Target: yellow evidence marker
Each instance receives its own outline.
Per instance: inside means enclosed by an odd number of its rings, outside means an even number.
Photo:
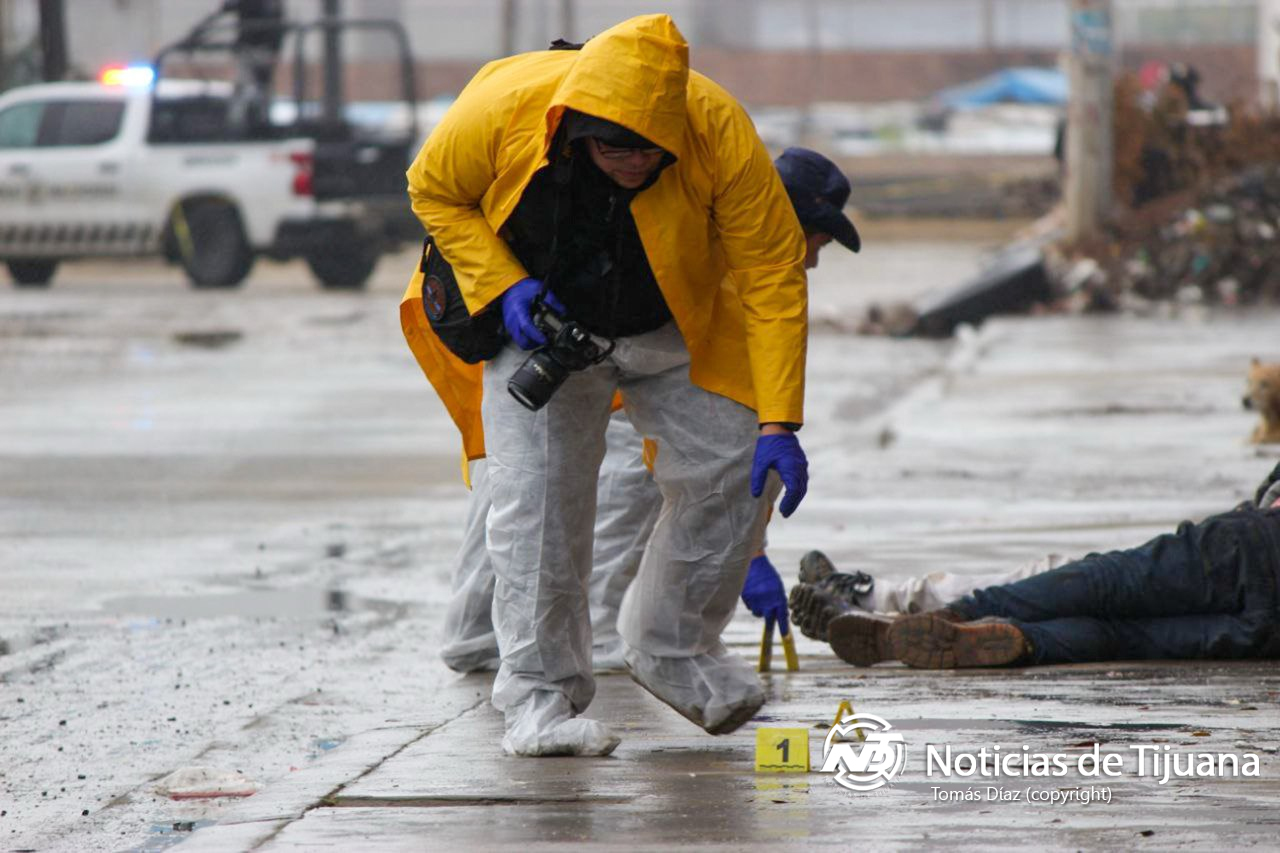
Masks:
[[[857,719],[851,703],[847,700],[842,700],[838,707],[835,718],[832,724],[833,728],[840,725],[847,719],[851,722],[856,723]],[[866,735],[860,727],[854,731],[860,741],[866,741]]]
[[[772,618],[766,617],[762,637],[757,672],[766,672],[771,670],[773,642],[773,635],[775,624]]]
[[[799,671],[799,664],[792,633],[789,631],[780,635],[784,651],[787,669],[789,671]]]
[[[766,616],[762,636],[757,672],[767,672],[771,670],[772,661],[773,638],[775,627],[775,622],[773,618]],[[796,652],[792,632],[788,631],[780,634],[786,662],[787,670],[793,672],[799,670],[798,656]]]
[[[805,773],[810,771],[809,748],[809,731],[805,728],[764,727],[756,730],[755,772]]]

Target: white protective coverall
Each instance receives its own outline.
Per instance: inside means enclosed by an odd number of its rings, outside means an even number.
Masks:
[[[1064,557],[1052,554],[1033,562],[1008,571],[974,574],[935,572],[890,584],[878,581],[870,594],[859,598],[858,604],[862,609],[887,614],[911,614],[937,610],[958,599],[971,594],[978,589],[1009,584],[1058,567],[1068,561]]]

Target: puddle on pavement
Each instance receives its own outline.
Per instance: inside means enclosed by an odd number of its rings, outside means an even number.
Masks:
[[[1190,405],[1173,403],[1165,404],[1133,405],[1114,403],[1101,406],[1084,406],[1068,409],[1050,409],[1031,412],[1029,416],[1037,418],[1089,418],[1119,416],[1142,416],[1162,414],[1179,416],[1188,415],[1194,416],[1211,414],[1218,410],[1214,407],[1205,405]]]
[[[308,325],[319,326],[340,326],[356,324],[366,317],[366,311],[354,311],[349,313],[334,315],[318,315],[305,318],[303,322]]]
[[[1188,725],[1184,723],[1137,722],[1133,723],[1096,723],[1073,721],[982,719],[961,719],[921,718],[895,721],[895,727],[904,730],[952,729],[957,730],[1007,730],[1012,726],[1026,733],[1047,733],[1070,730],[1117,730],[1134,731],[1187,729]]]
[[[232,617],[268,619],[309,619],[345,613],[370,612],[386,617],[397,617],[407,612],[408,606],[400,602],[355,596],[342,590],[314,587],[249,589],[231,593],[173,596],[129,596],[104,601],[103,610],[116,616],[143,616],[173,619],[190,619]]]
[[[330,738],[318,738],[312,741],[313,750],[307,757],[312,760],[317,759],[324,754],[342,745],[346,739],[345,737],[334,737]]]
[[[199,820],[183,821],[178,821],[152,824],[149,829],[150,834],[147,841],[131,849],[131,853],[151,853],[171,848],[189,839],[192,832],[203,827],[212,825],[217,822],[213,820]]]
[[[239,341],[244,336],[242,331],[235,329],[215,329],[213,330],[200,330],[180,331],[173,333],[172,337],[175,342],[181,345],[205,349],[221,349]]]

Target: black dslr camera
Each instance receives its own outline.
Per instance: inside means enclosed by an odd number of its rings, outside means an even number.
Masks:
[[[533,304],[532,319],[547,338],[548,344],[533,351],[508,381],[508,392],[520,403],[532,412],[543,407],[572,371],[581,370],[603,361],[614,349],[615,341],[602,342],[575,321],[565,319],[551,309],[540,296]]]

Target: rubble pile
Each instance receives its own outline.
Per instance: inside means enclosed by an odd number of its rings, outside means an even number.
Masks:
[[[1070,311],[1140,310],[1156,302],[1219,304],[1228,306],[1280,302],[1280,165],[1255,166],[1218,181],[1202,193],[1186,192],[1164,198],[1139,210],[1115,224],[1104,237],[1076,248],[1071,256],[1055,256],[1051,268]]]

